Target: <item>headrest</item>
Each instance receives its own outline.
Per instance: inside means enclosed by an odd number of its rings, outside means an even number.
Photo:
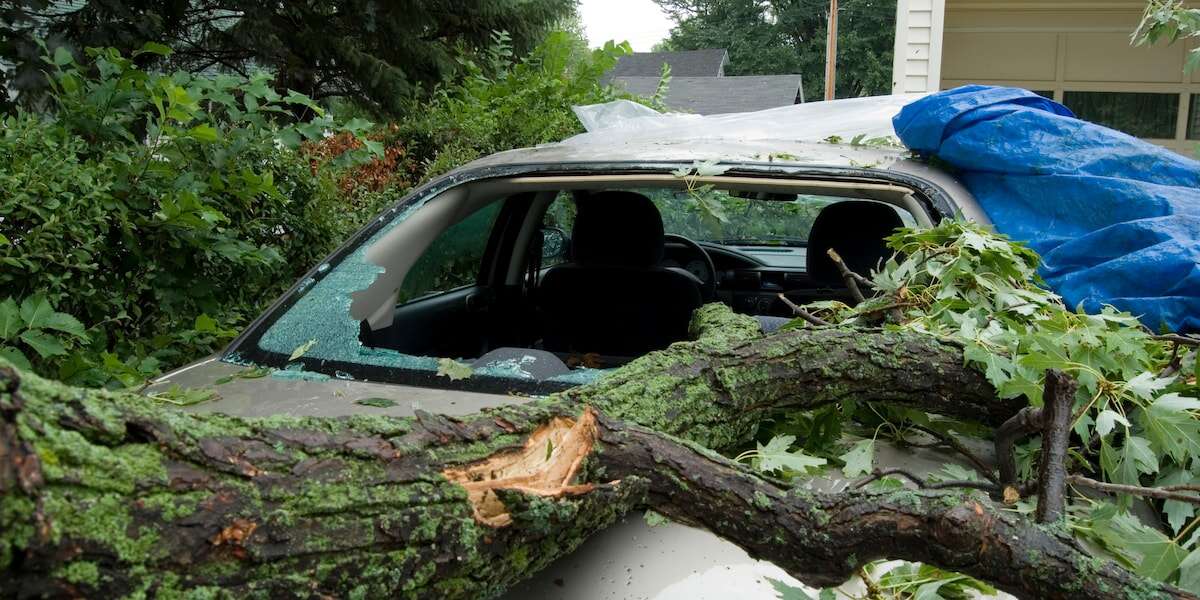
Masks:
[[[572,259],[576,264],[598,266],[647,267],[656,265],[662,260],[664,248],[664,230],[660,214],[649,198],[638,193],[623,191],[606,191],[579,198],[577,202],[577,212],[572,234]]]
[[[844,282],[837,267],[827,254],[828,248],[834,248],[850,269],[864,276],[869,276],[870,270],[879,268],[881,262],[893,254],[884,239],[904,224],[895,209],[890,205],[878,202],[859,200],[835,202],[823,208],[814,221],[807,243],[807,273],[813,280],[828,285],[839,286]]]

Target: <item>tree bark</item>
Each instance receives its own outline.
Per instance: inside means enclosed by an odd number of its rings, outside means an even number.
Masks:
[[[565,554],[633,508],[650,507],[678,520],[707,527],[806,581],[823,585],[841,582],[865,561],[880,557],[918,560],[975,575],[1019,594],[1065,598],[1116,597],[1135,592],[1181,597],[1186,594],[1089,558],[1054,534],[1000,511],[981,495],[910,491],[809,494],[777,484],[707,449],[732,447],[751,439],[758,421],[771,410],[809,408],[846,399],[894,402],[998,424],[1020,408],[997,399],[982,377],[963,367],[960,349],[927,337],[878,331],[798,330],[758,339],[753,323],[720,309],[704,309],[695,318],[697,340],[640,359],[599,383],[533,402],[455,418],[422,413],[407,419],[362,416],[342,419],[287,417],[252,419],[182,413],[140,396],[70,388],[0,366],[0,597],[97,597],[184,592],[222,596],[281,597],[316,596],[484,597],[496,595]]]

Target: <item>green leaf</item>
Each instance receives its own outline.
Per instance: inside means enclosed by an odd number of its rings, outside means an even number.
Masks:
[[[6,360],[19,369],[27,371],[32,371],[32,366],[29,360],[21,350],[12,346],[0,346],[0,359]]]
[[[854,444],[850,450],[838,458],[846,464],[842,469],[843,473],[848,477],[858,477],[869,474],[873,471],[874,439],[865,439]]]
[[[86,329],[83,324],[74,317],[68,314],[60,312],[53,312],[40,327],[45,330],[53,330],[65,333],[81,338],[87,338]]]
[[[188,136],[201,142],[209,143],[217,141],[219,138],[218,131],[212,126],[205,124],[200,124],[188,130]]]
[[[709,161],[695,162],[693,167],[697,176],[703,177],[706,176],[716,176],[721,175],[728,171],[730,167],[718,165],[716,160],[707,160]]]
[[[369,397],[355,400],[356,404],[367,406],[384,408],[396,406],[397,402],[389,398],[375,397]]]
[[[136,56],[143,54],[154,54],[165,57],[170,55],[173,51],[170,47],[163,44],[150,41],[152,42],[146,42],[139,50],[134,51],[133,55]]]
[[[1152,372],[1147,371],[1138,375],[1126,382],[1126,389],[1136,396],[1143,399],[1148,400],[1152,399],[1155,393],[1170,385],[1173,379],[1169,377],[1165,378],[1159,378]]]
[[[20,308],[20,315],[26,326],[31,329],[38,329],[43,327],[43,325],[54,312],[53,307],[43,294],[38,294],[25,298],[22,302]]]
[[[1171,457],[1177,464],[1184,465],[1190,458],[1200,456],[1200,422],[1188,411],[1200,408],[1200,401],[1173,393],[1160,396],[1146,409],[1140,412],[1140,420],[1145,430],[1144,432],[1156,450]]]
[[[644,519],[647,525],[651,527],[658,527],[666,525],[672,522],[668,518],[657,512],[647,509],[644,514]]]
[[[218,331],[217,322],[212,318],[206,314],[201,314],[194,319],[193,328],[196,332],[211,333]]]
[[[1106,436],[1112,431],[1116,423],[1120,423],[1128,428],[1130,424],[1126,418],[1120,414],[1110,409],[1106,409],[1099,414],[1096,418],[1096,432],[1101,436]]]
[[[1177,585],[1181,588],[1194,594],[1200,594],[1200,547],[1190,552],[1179,565],[1179,577]]]
[[[67,351],[65,347],[59,339],[51,334],[45,333],[39,330],[26,330],[18,337],[42,357],[47,358],[54,356],[66,355]]]
[[[796,440],[796,436],[788,435],[780,435],[772,438],[767,445],[757,444],[756,459],[757,468],[764,472],[783,471],[787,469],[803,473],[812,468],[819,467],[827,463],[827,459],[810,456],[799,450],[793,451],[788,450]]]
[[[317,343],[316,339],[310,339],[310,340],[296,347],[289,356],[289,361],[293,361],[301,357],[314,347]]]
[[[920,585],[912,596],[913,600],[943,600],[940,591],[941,587],[948,582],[945,580],[927,582]]]
[[[2,234],[0,234],[0,246],[11,245],[11,242],[7,237]]]
[[[15,338],[18,332],[24,328],[24,321],[20,318],[19,309],[15,301],[10,297],[0,303],[0,340],[10,340]]]
[[[1101,443],[1101,465],[1114,482],[1129,485],[1140,485],[1140,475],[1155,473],[1158,469],[1158,458],[1152,450],[1148,441],[1142,437],[1134,436],[1128,436],[1125,441],[1124,445],[1119,449],[1113,447],[1103,437]]]
[[[72,63],[74,59],[70,51],[64,46],[58,46],[55,50],[53,55],[52,62],[55,65],[61,67]]]
[[[819,598],[815,599],[803,588],[793,586],[782,581],[774,579],[770,577],[765,577],[766,581],[772,586],[777,594],[778,600],[823,600]]]
[[[385,153],[384,144],[381,142],[363,139],[364,146],[370,154],[376,157],[383,157]]]
[[[166,390],[149,394],[150,398],[178,406],[188,406],[197,404],[218,398],[220,397],[214,390],[199,388],[183,388],[178,385],[173,385]]]
[[[449,358],[439,358],[438,363],[437,376],[443,376],[447,377],[452,381],[468,378],[473,374],[472,368],[468,365]]]

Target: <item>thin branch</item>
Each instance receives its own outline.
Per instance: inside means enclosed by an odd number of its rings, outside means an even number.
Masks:
[[[780,300],[792,310],[795,315],[812,324],[818,326],[829,326],[833,324],[815,316],[786,297],[784,293],[779,293],[778,296]]]
[[[1109,493],[1134,495],[1142,497],[1169,500],[1174,500],[1200,506],[1200,496],[1193,495],[1180,492],[1176,488],[1187,488],[1193,491],[1200,491],[1200,486],[1182,486],[1148,487],[1101,482],[1081,475],[1069,475],[1066,480],[1070,484]]]
[[[1000,474],[1000,483],[1004,486],[1016,486],[1016,463],[1013,449],[1016,441],[1041,429],[1043,424],[1043,417],[1041,408],[1025,407],[1006,421],[995,432],[995,452]]]
[[[986,462],[954,437],[924,426],[913,423],[910,427],[934,437],[961,454],[973,464],[979,473],[996,485],[1000,485],[1000,481],[996,476],[993,468],[989,466]]]
[[[887,469],[877,469],[869,476],[853,484],[852,489],[859,489],[874,481],[893,475],[900,475],[916,484],[918,488],[934,490],[943,489],[976,489],[993,493],[1000,492],[1000,487],[992,483],[981,481],[957,480],[950,480],[935,482],[929,482],[904,469],[898,468],[889,468]]]
[[[865,302],[865,298],[859,286],[859,280],[864,278],[851,271],[837,252],[833,248],[829,248],[826,253],[833,261],[837,267],[851,295],[857,303]]]
[[[1176,344],[1188,346],[1200,347],[1200,337],[1177,334],[1165,334],[1161,335],[1151,335],[1150,339],[1157,341],[1171,342]]]
[[[1173,346],[1172,358],[1168,364],[1159,375],[1160,378],[1170,377],[1175,375],[1181,369],[1186,355],[1194,359],[1200,360],[1200,349],[1194,350],[1189,353],[1181,354],[1178,352],[1180,345],[1175,343]]]

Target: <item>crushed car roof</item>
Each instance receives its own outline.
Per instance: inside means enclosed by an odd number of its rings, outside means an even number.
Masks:
[[[894,95],[792,105],[757,112],[714,115],[663,113],[627,100],[576,107],[575,112],[587,131],[557,143],[499,153],[469,164],[467,168],[533,163],[612,162],[742,161],[873,168],[887,168],[909,154],[895,137],[892,120],[902,107],[914,99],[912,95]]]

